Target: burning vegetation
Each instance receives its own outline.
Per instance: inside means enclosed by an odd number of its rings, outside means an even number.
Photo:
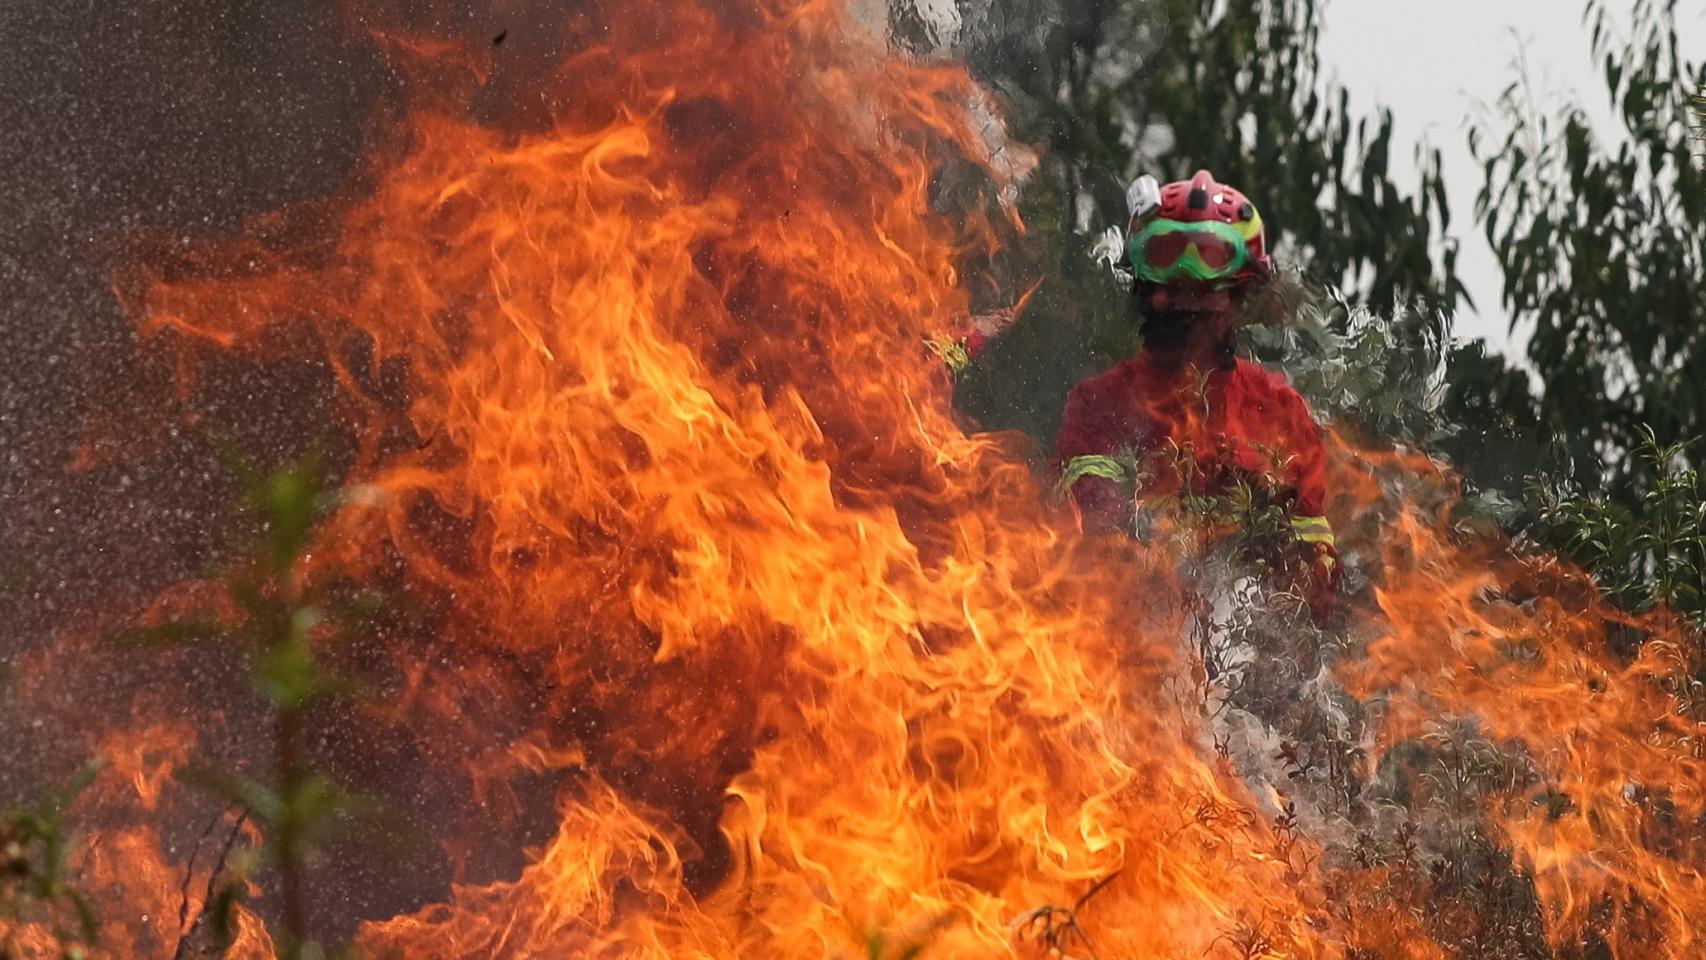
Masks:
[[[998,279],[1026,229],[1005,203],[1021,170],[988,162],[987,99],[957,67],[900,58],[833,3],[627,4],[571,15],[525,109],[493,119],[480,100],[492,38],[462,45],[379,10],[362,19],[410,81],[408,110],[380,122],[365,168],[342,195],[259,219],[241,234],[142,261],[116,285],[149,353],[170,357],[186,412],[217,379],[296,362],[316,372],[336,396],[335,496],[306,468],[254,479],[254,548],[218,573],[160,596],[124,644],[71,632],[15,665],[10,709],[107,768],[0,826],[0,953],[28,957],[306,956],[341,938],[373,957],[808,956],[1345,958],[1534,957],[1696,958],[1706,946],[1706,696],[1698,632],[1663,609],[1635,616],[1604,600],[1588,576],[1465,520],[1451,471],[1403,446],[1330,434],[1328,510],[1346,568],[1343,609],[1322,627],[1261,566],[1270,523],[1257,496],[1191,497],[1156,515],[1147,538],[1085,535],[1014,437],[979,433],[953,410],[950,384],[924,343],[953,317],[1021,298],[1036,278]],[[948,210],[936,189],[940,169],[984,161],[973,202]]]

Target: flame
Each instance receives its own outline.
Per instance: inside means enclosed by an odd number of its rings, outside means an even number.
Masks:
[[[1383,471],[1433,479],[1436,495],[1455,500],[1455,483],[1420,456],[1395,456],[1383,463],[1365,453],[1355,455],[1361,469],[1338,471],[1339,488],[1363,501],[1358,512],[1387,516],[1372,542],[1380,550],[1386,575],[1374,592],[1380,616],[1365,660],[1343,663],[1347,687],[1361,698],[1383,697],[1389,703],[1381,738],[1387,746],[1421,735],[1440,718],[1472,719],[1482,736],[1521,758],[1524,768],[1510,773],[1511,788],[1486,798],[1488,817],[1537,884],[1554,940],[1585,928],[1593,930],[1617,956],[1690,957],[1706,940],[1697,918],[1706,893],[1706,718],[1687,714],[1673,684],[1696,684],[1701,666],[1697,630],[1663,610],[1638,618],[1611,606],[1584,575],[1546,556],[1526,556],[1501,543],[1473,542],[1452,529],[1448,513],[1424,510],[1377,491],[1377,479]],[[1620,628],[1647,637],[1627,663],[1615,655],[1610,634]]]
[[[831,8],[776,6],[731,29],[708,14],[671,11],[672,39],[643,53],[618,41],[563,64],[556,82],[578,98],[546,131],[512,134],[422,112],[318,264],[239,244],[221,279],[149,283],[136,307],[145,333],[264,355],[282,343],[324,351],[346,393],[362,445],[353,477],[379,494],[380,507],[343,513],[318,559],[378,573],[385,543],[403,559],[409,590],[445,599],[437,642],[470,673],[489,678],[500,658],[553,694],[445,686],[402,649],[407,694],[386,711],[436,735],[504,701],[514,739],[488,750],[495,728],[457,731],[481,757],[467,773],[488,797],[525,769],[561,777],[559,831],[515,882],[460,889],[446,904],[366,928],[364,945],[413,956],[556,955],[614,948],[661,954],[823,953],[856,948],[865,931],[935,925],[945,951],[1008,950],[1016,918],[1118,875],[1094,903],[1098,947],[1142,956],[1208,948],[1241,927],[1275,943],[1301,943],[1317,905],[1288,889],[1299,868],[1271,855],[1272,838],[1237,784],[1206,766],[1156,681],[1179,671],[1177,588],[1166,557],[1076,542],[1067,515],[1048,513],[1031,474],[994,438],[965,435],[919,342],[932,325],[969,307],[954,264],[1002,227],[994,221],[955,228],[926,212],[935,154],[977,151],[964,114],[971,87],[957,69],[899,65]],[[374,385],[397,362],[407,371],[407,402],[388,404]]]
[[[931,212],[931,175],[942,160],[985,150],[965,107],[981,97],[958,67],[898,61],[833,4],[764,1],[733,8],[633,4],[576,29],[597,36],[536,82],[546,116],[482,125],[443,88],[407,115],[339,206],[331,238],[299,242],[290,210],[254,223],[246,235],[123,279],[119,291],[155,350],[172,350],[186,398],[209,355],[313,358],[330,368],[356,449],[349,478],[375,495],[336,514],[313,558],[416,597],[428,623],[375,642],[385,697],[348,721],[370,742],[406,743],[459,808],[443,851],[459,881],[397,916],[366,918],[357,940],[375,957],[852,956],[879,930],[893,943],[928,938],[934,956],[1273,957],[1451,956],[1401,888],[1421,883],[1410,866],[1357,867],[1296,823],[1282,798],[1203,746],[1212,723],[1192,688],[1192,590],[1170,548],[1082,536],[1071,513],[1052,507],[1009,440],[965,431],[922,338],[971,306],[959,267],[1019,228],[1000,208],[957,223]],[[1368,771],[1440,717],[1473,717],[1489,740],[1525,746],[1532,779],[1570,798],[1566,817],[1508,791],[1474,800],[1535,880],[1555,942],[1597,924],[1618,957],[1685,957],[1700,941],[1688,917],[1701,898],[1699,729],[1658,685],[1683,654],[1678,624],[1641,620],[1655,635],[1631,665],[1607,659],[1603,621],[1622,622],[1577,575],[1452,535],[1450,480],[1422,457],[1335,445],[1333,521],[1379,579],[1352,612],[1367,651],[1336,666],[1347,690],[1387,704]],[[117,958],[170,953],[213,868],[163,836],[159,823],[208,815],[166,777],[242,721],[212,706],[183,727],[183,703],[147,693],[98,714],[91,742],[121,756],[123,772],[86,801],[110,823],[81,855],[110,919],[102,951]],[[483,877],[479,837],[513,838],[541,780],[551,793],[555,830],[507,877]],[[476,86],[490,75],[461,45],[386,27],[380,37],[399,62]],[[105,655],[71,644],[48,655],[93,680]],[[264,927],[243,912],[241,956],[271,955]],[[39,705],[74,682],[44,678]]]

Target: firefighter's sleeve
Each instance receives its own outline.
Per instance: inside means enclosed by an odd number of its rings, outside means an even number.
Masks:
[[[958,318],[946,332],[936,333],[926,338],[926,344],[950,372],[956,375],[978,359],[993,340],[1012,326],[1019,314],[1018,308],[1005,308]]]
[[[1120,480],[1097,462],[1113,455],[1114,436],[1107,421],[1108,410],[1083,383],[1069,393],[1052,459],[1052,472],[1077,504],[1086,529],[1111,530],[1124,528],[1130,508],[1130,498],[1122,492]]]
[[[1333,529],[1325,514],[1326,492],[1326,454],[1321,429],[1314,421],[1300,396],[1294,405],[1293,436],[1291,444],[1292,481],[1298,493],[1292,523],[1294,534],[1310,556],[1311,572],[1310,607],[1316,619],[1321,621],[1332,609],[1336,600],[1342,573]]]

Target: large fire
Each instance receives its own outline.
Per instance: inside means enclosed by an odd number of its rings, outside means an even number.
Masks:
[[[756,0],[746,5],[625,3],[583,18],[580,46],[537,82],[539,105],[523,123],[477,123],[448,82],[386,138],[320,243],[272,243],[287,214],[121,287],[151,350],[173,350],[187,394],[207,357],[312,358],[331,366],[356,447],[348,479],[371,493],[334,516],[312,558],[412,598],[415,612],[360,651],[383,693],[339,720],[356,769],[420,783],[445,877],[401,916],[355,916],[361,949],[376,957],[837,956],[927,939],[931,956],[1441,957],[1454,955],[1424,891],[1443,882],[1425,849],[1357,856],[1352,835],[1387,836],[1394,824],[1320,811],[1239,753],[1273,746],[1246,725],[1234,750],[1192,637],[1203,607],[1172,546],[1083,537],[1006,439],[968,431],[922,339],[971,306],[961,265],[1017,228],[996,205],[968,225],[931,212],[930,181],[945,156],[984,152],[965,107],[978,96],[962,70],[899,60],[833,4]],[[1568,956],[1699,957],[1706,895],[1706,738],[1673,687],[1691,668],[1681,625],[1615,613],[1580,576],[1453,530],[1451,478],[1421,456],[1337,444],[1332,519],[1370,583],[1351,598],[1349,649],[1324,677],[1369,706],[1353,766],[1372,781],[1418,744],[1473,739],[1508,759],[1493,777],[1463,772],[1455,800],[1531,881],[1547,941]],[[187,764],[215,762],[256,721],[226,703],[187,711],[174,681],[195,655],[160,653],[121,717],[64,719],[114,764],[82,803],[96,825],[72,859],[102,919],[103,956],[184,956],[184,933],[204,908],[221,845],[254,837],[170,777]],[[19,703],[64,712],[123,655],[69,638],[28,671]],[[416,71],[478,83],[478,58],[453,44],[387,29],[383,40]],[[258,915],[241,912],[236,954],[273,953]],[[1613,627],[1649,637],[1621,660],[1605,640]],[[27,956],[50,950],[48,930],[23,929]]]

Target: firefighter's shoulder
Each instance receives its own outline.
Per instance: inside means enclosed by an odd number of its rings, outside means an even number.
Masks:
[[[1307,404],[1283,372],[1270,369],[1258,363],[1240,358],[1231,374],[1242,394],[1250,399],[1270,403],[1278,410],[1289,410],[1295,408],[1307,409]]]

